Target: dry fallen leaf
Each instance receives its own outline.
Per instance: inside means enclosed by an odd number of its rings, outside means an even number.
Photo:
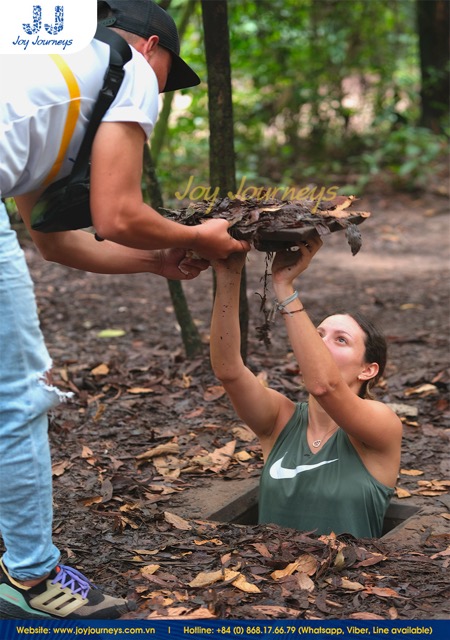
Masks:
[[[270,574],[273,579],[275,580],[279,580],[285,577],[293,574],[297,569],[300,563],[296,562],[292,562],[294,563],[289,563],[284,569],[280,570],[276,570]]]
[[[301,611],[293,608],[276,605],[258,605],[253,607],[253,611],[258,614],[262,617],[269,617],[273,619],[282,618],[288,618],[297,619],[300,617]]]
[[[245,426],[241,427],[236,427],[231,430],[235,438],[240,440],[244,442],[251,442],[256,440],[256,436],[253,431],[251,431],[248,427]]]
[[[361,591],[365,587],[359,582],[354,582],[346,578],[340,578],[338,584],[342,589],[346,589],[349,591]],[[326,578],[325,581],[329,584],[334,584],[336,578]]]
[[[192,581],[188,583],[192,588],[198,587],[202,587],[209,586],[223,580],[231,580],[235,579],[239,576],[239,572],[234,572],[226,569],[223,571],[222,569],[212,572],[200,572]]]
[[[297,574],[297,583],[299,588],[310,593],[314,591],[315,587],[314,583],[311,579],[307,573],[301,572]]]
[[[133,387],[127,389],[127,392],[133,394],[143,394],[154,393],[154,391],[152,388],[140,387]]]
[[[261,593],[260,589],[256,585],[249,582],[246,579],[241,573],[237,579],[232,582],[233,586],[246,593]]]
[[[234,440],[228,443],[223,447],[217,449],[209,455],[211,462],[211,466],[209,467],[212,471],[217,473],[226,469],[229,465],[234,454],[236,445],[236,441]]]
[[[246,462],[252,459],[254,457],[246,451],[240,451],[235,454],[234,458],[240,462]]]
[[[431,559],[436,559],[437,557],[444,556],[450,556],[450,546],[446,549],[437,553],[432,556],[431,555]]]
[[[160,445],[153,448],[135,457],[138,460],[146,460],[155,457],[170,454],[178,454],[180,449],[178,444],[173,442],[168,443]]]
[[[153,620],[173,620],[180,619],[185,620],[189,619],[194,620],[199,620],[215,618],[217,617],[205,607],[194,609],[186,607],[169,607],[164,615],[158,612],[160,611],[154,611],[146,618]]]
[[[222,541],[216,538],[212,538],[214,539],[202,540],[194,540],[194,544],[198,546],[202,546],[206,544],[213,544],[217,546],[221,546],[223,544]]]
[[[405,498],[411,497],[411,493],[409,492],[405,489],[398,487],[395,488],[395,493],[396,497],[400,499]]]
[[[58,477],[62,475],[66,470],[70,469],[73,465],[73,464],[67,461],[63,461],[56,463],[52,464],[52,475]]]
[[[384,587],[375,587],[369,586],[364,589],[364,593],[370,594],[371,595],[375,595],[379,597],[384,597],[388,598],[392,597],[394,598],[405,599],[396,592],[396,591],[390,588]]]
[[[198,407],[200,408],[195,409],[188,413],[183,416],[184,418],[189,419],[195,418],[198,417],[204,413],[204,408],[202,407]]]
[[[219,385],[215,385],[207,388],[203,395],[203,399],[207,402],[211,402],[220,398],[225,394],[225,390],[223,386]]]
[[[307,554],[302,554],[297,560],[297,571],[306,573],[307,575],[311,576],[315,574],[319,565],[318,561],[313,555]]]
[[[421,397],[425,397],[431,395],[437,395],[439,392],[436,386],[429,383],[425,384],[411,388],[405,390],[404,395],[408,397],[408,396],[413,395],[420,395]]]
[[[379,553],[374,553],[355,565],[357,568],[371,566],[380,562],[387,560],[387,556]]]
[[[170,524],[172,524],[176,528],[180,530],[191,530],[192,528],[190,524],[186,520],[175,514],[165,511],[164,514],[165,520]]]
[[[91,506],[95,504],[99,504],[103,502],[103,498],[100,496],[93,496],[93,497],[85,499],[81,501],[82,504],[87,507]]]
[[[178,478],[184,465],[183,461],[178,458],[174,456],[159,456],[154,458],[153,459],[153,464],[157,471],[157,473],[165,478]]]
[[[152,564],[142,567],[140,570],[141,575],[145,578],[152,575],[156,573],[156,572],[160,567],[160,565],[156,564]]]
[[[109,372],[109,366],[103,363],[96,367],[91,370],[91,374],[95,376],[103,376],[108,374]]]
[[[253,546],[260,554],[261,555],[266,558],[272,558],[272,555],[267,548],[267,546],[263,543],[254,543],[250,546]]]
[[[402,475],[413,476],[418,476],[423,475],[424,472],[420,470],[410,469],[401,469],[400,472]]]

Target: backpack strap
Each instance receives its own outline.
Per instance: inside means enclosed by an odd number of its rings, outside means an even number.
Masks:
[[[120,35],[106,27],[98,25],[94,38],[108,44],[110,49],[110,57],[109,64],[104,79],[103,85],[98,97],[92,113],[72,171],[70,176],[74,179],[85,175],[89,160],[93,141],[97,130],[104,115],[116,96],[118,92],[125,74],[124,65],[131,59],[132,55],[130,47]]]
[[[131,49],[124,39],[111,29],[98,25],[94,38],[108,44],[110,52],[109,65],[105,74],[102,88],[97,99],[71,173],[71,177],[84,176],[88,165],[93,139],[100,123],[105,113],[119,91],[125,72],[123,67],[132,57]],[[59,172],[76,126],[81,106],[80,91],[76,78],[63,58],[55,53],[50,55],[62,74],[67,84],[70,99],[63,133],[57,157],[50,171],[43,182],[43,186],[48,186]]]

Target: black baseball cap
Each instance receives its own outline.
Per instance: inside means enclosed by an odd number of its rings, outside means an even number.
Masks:
[[[152,0],[107,0],[105,4],[109,6],[113,15],[108,18],[99,21],[99,24],[110,27],[116,27],[147,39],[156,34],[159,38],[159,44],[170,51],[172,55],[172,65],[163,92],[166,92],[198,85],[201,81],[198,76],[179,55],[180,47],[178,32],[174,21],[169,14]]]

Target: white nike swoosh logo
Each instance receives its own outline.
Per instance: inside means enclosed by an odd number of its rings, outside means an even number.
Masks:
[[[282,458],[273,463],[270,469],[270,476],[274,479],[285,479],[292,478],[301,473],[315,469],[324,465],[332,463],[338,461],[338,459],[328,460],[330,461],[324,461],[316,464],[308,465],[299,465],[293,469],[282,467],[282,462],[285,456],[282,457]]]

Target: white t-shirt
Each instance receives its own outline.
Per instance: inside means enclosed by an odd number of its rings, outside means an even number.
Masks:
[[[0,96],[0,196],[8,197],[27,193],[42,185],[57,157],[66,120],[69,98],[69,92],[65,79],[53,60],[47,55],[3,56],[0,62],[1,71]],[[137,122],[149,137],[158,116],[158,83],[155,73],[142,55],[132,48],[133,58],[125,65],[125,76],[117,96],[103,118],[106,122]],[[83,138],[86,126],[103,82],[103,78],[109,61],[109,45],[94,39],[88,47],[79,52],[62,56],[79,83],[81,98],[81,107],[79,117],[61,169],[55,180],[64,177],[70,173]]]

